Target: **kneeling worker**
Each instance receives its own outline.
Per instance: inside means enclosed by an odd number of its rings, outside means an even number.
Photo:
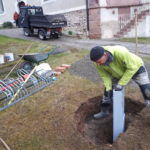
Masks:
[[[124,86],[128,84],[128,82],[132,79],[138,84],[140,88],[144,98],[146,106],[150,109],[150,83],[147,71],[141,58],[132,53],[128,51],[128,49],[122,46],[116,46],[106,46],[102,47],[98,46],[92,48],[90,54],[90,59],[96,63],[96,67],[101,78],[102,78],[105,88],[104,94],[101,103],[101,111],[93,116],[95,117],[93,118],[97,119],[108,116],[109,112],[109,110],[112,100],[113,89],[117,91],[118,91],[122,90]]]

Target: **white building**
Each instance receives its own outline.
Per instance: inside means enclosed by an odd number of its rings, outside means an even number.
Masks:
[[[135,12],[137,12],[137,17],[138,21],[137,26],[138,36],[146,37],[150,36],[150,0],[93,0],[0,0],[0,24],[7,21],[13,21],[13,15],[15,11],[19,12],[19,4],[24,2],[26,4],[33,6],[33,5],[38,6],[42,6],[43,8],[44,14],[57,14],[61,13],[65,15],[67,19],[68,25],[65,29],[66,32],[72,31],[73,33],[77,34],[79,33],[85,36],[89,36],[91,38],[111,38],[120,36],[123,37],[135,37]]]
[[[57,14],[62,13],[67,17],[68,25],[66,29],[66,31],[71,31],[74,33],[82,32],[86,32],[86,5],[85,0],[0,0],[0,24],[2,24],[4,22],[9,21],[13,22],[13,15],[15,11],[18,12],[19,12],[19,4],[23,2],[26,4],[24,5],[38,6],[42,6],[43,8],[44,14]]]

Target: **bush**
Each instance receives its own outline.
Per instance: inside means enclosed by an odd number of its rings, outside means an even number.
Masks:
[[[74,33],[72,31],[68,31],[68,34],[71,35]]]
[[[4,22],[2,25],[3,28],[13,28],[13,23],[11,22]]]

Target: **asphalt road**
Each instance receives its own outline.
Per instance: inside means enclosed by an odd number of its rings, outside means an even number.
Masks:
[[[24,39],[28,40],[41,42],[56,46],[68,50],[66,49],[74,48],[85,49],[89,50],[93,47],[97,45],[103,46],[106,45],[122,45],[126,47],[131,51],[134,52],[136,51],[136,47],[135,43],[124,42],[120,42],[119,39],[106,39],[106,40],[82,39],[74,38],[66,36],[62,36],[61,38],[57,39],[50,39],[43,41],[39,39],[36,36],[32,37],[27,37],[23,35],[23,33],[22,29],[15,28],[13,29],[1,29],[0,31],[0,35],[4,35],[9,37],[13,37],[17,38]],[[150,54],[150,44],[138,44],[138,50],[140,53],[149,54]]]

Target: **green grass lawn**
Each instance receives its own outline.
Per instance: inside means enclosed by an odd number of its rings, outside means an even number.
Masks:
[[[91,81],[76,75],[72,74],[68,71],[65,71],[55,82],[52,86],[48,87],[41,91],[35,94],[16,104],[8,109],[4,111],[0,112],[0,137],[9,145],[12,150],[104,150],[104,146],[106,150],[112,150],[109,144],[103,145],[96,145],[90,142],[81,135],[77,129],[77,123],[75,119],[75,113],[83,103],[89,101],[91,98],[99,96],[103,94],[103,86],[99,83],[95,83]],[[5,52],[8,50],[15,53],[15,54],[22,53],[31,45],[29,52],[34,52],[47,51],[47,47],[52,47],[49,45],[24,40],[16,39],[0,36],[0,41],[3,40],[3,42],[0,42],[0,47],[3,47],[1,53]],[[50,56],[47,61],[51,66],[53,68],[59,66],[63,63],[72,64],[81,59],[88,54],[88,50],[74,50],[69,51],[56,55]],[[139,91],[135,94],[130,89],[127,94],[127,95],[137,100],[141,99],[141,94],[139,97]],[[0,144],[0,150],[3,150],[2,144]]]
[[[48,45],[38,42],[32,42],[28,40],[25,40],[16,38],[12,38],[5,36],[0,36],[0,52],[1,54],[9,52],[13,52],[15,55],[20,54],[24,54],[25,52],[27,53],[42,52],[46,50],[46,52],[49,48],[49,50],[54,47],[51,47],[53,46]]]
[[[61,75],[53,86],[45,88],[45,89],[31,96],[20,102],[8,109],[0,113],[0,137],[4,139],[11,149],[18,150],[77,150],[75,149],[89,150],[92,148],[93,150],[97,150],[100,148],[98,146],[91,144],[83,139],[76,129],[76,123],[74,119],[74,113],[80,105],[80,104],[88,99],[92,96],[96,96],[99,91],[96,84],[90,81],[77,76],[72,75],[68,72]],[[23,53],[28,47],[32,43],[33,43],[29,51],[32,52],[38,52],[42,45],[37,43],[23,40],[9,38],[7,37],[1,36],[0,39],[4,42],[0,42],[0,47],[3,47],[3,52],[10,50],[15,53]],[[52,68],[59,66],[63,63],[72,64],[83,57],[89,53],[85,50],[79,51],[73,50],[61,54],[50,56],[47,62],[51,65]],[[50,46],[42,44],[43,48],[44,47]],[[2,145],[0,143],[0,149],[3,149]],[[12,50],[15,49],[15,51]]]
[[[144,38],[146,37],[139,37],[138,39],[138,43],[149,44],[150,44],[150,37]],[[122,38],[121,41],[124,42],[131,42],[135,43],[136,41],[136,39],[134,38]]]

